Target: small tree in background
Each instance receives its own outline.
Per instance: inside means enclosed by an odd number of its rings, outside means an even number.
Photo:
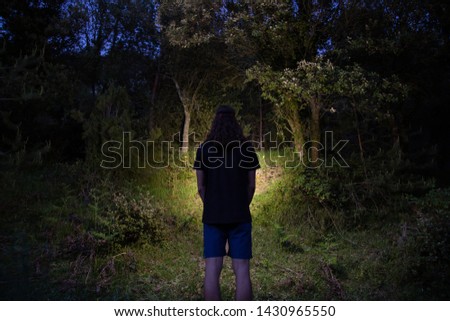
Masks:
[[[112,140],[118,141],[124,144],[123,139],[124,132],[132,132],[130,109],[130,100],[127,91],[122,87],[115,86],[111,83],[104,93],[98,97],[95,108],[89,116],[83,120],[84,129],[83,136],[86,143],[86,159],[88,163],[98,167],[100,163],[102,143]],[[122,145],[123,150],[127,150],[127,146]],[[122,155],[122,160],[124,160],[126,155]]]
[[[329,61],[324,61],[319,58],[314,62],[300,61],[295,69],[286,68],[282,71],[274,71],[271,67],[259,64],[249,69],[247,73],[249,80],[255,80],[261,85],[263,97],[271,101],[274,105],[278,119],[286,121],[292,134],[297,151],[302,155],[306,136],[311,143],[311,155],[308,155],[309,160],[313,165],[318,161],[321,141],[321,116],[327,112],[339,112],[334,105],[336,101],[345,98],[355,113],[372,113],[372,117],[382,109],[386,114],[390,110],[383,105],[395,102],[405,96],[405,87],[395,79],[383,79],[373,72],[368,72],[357,66],[343,68],[335,66]],[[357,129],[359,139],[359,126],[356,119],[355,125]],[[362,144],[360,138],[360,149],[362,156]]]

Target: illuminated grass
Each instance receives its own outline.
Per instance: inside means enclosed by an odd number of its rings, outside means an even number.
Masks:
[[[203,294],[204,262],[202,256],[202,232],[201,217],[202,205],[197,193],[194,170],[169,168],[160,170],[151,169],[121,187],[122,192],[132,196],[148,191],[158,204],[159,214],[166,228],[162,242],[153,244],[142,242],[122,246],[113,244],[104,248],[91,234],[100,222],[98,217],[116,189],[109,180],[96,178],[96,197],[85,203],[80,183],[74,183],[67,169],[55,171],[45,170],[26,173],[2,174],[2,192],[0,202],[11,209],[11,215],[1,215],[1,232],[2,250],[0,260],[0,287],[2,299],[62,300],[202,300]],[[398,263],[408,260],[396,245],[399,225],[388,225],[381,229],[345,231],[333,231],[326,233],[310,232],[303,224],[291,225],[281,224],[279,218],[303,209],[282,202],[285,183],[281,169],[263,166],[258,172],[257,191],[251,207],[253,218],[253,258],[250,263],[255,300],[383,300],[428,298],[426,288],[421,296],[415,283],[405,285],[403,276],[411,268]],[[235,287],[230,258],[226,258],[221,281],[223,300],[233,300]],[[110,236],[104,232],[95,236],[106,239]],[[445,298],[445,290],[441,297]]]

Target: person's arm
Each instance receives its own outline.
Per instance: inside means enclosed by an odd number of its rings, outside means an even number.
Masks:
[[[203,170],[196,170],[198,192],[202,200],[203,203],[204,201],[205,191],[206,189],[205,174]]]
[[[256,171],[254,170],[249,170],[248,173],[248,183],[249,181],[248,188],[248,199],[249,204],[251,203],[255,192],[256,182]]]

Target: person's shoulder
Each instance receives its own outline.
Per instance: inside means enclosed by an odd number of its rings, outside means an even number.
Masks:
[[[199,148],[201,148],[202,152],[214,151],[212,152],[214,152],[218,150],[223,145],[219,142],[214,140],[207,140],[200,144]]]

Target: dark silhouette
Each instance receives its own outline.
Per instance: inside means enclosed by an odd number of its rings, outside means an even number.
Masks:
[[[251,217],[249,207],[255,191],[255,170],[260,167],[256,154],[250,142],[245,139],[241,128],[237,122],[234,110],[228,106],[220,106],[217,110],[210,132],[206,139],[197,151],[196,160],[194,167],[197,171],[197,179],[198,191],[204,205],[203,213],[204,235],[205,278],[204,282],[205,300],[220,300],[220,274],[222,269],[224,256],[229,255],[232,259],[232,265],[236,280],[236,300],[252,300],[252,290],[249,267],[249,261],[252,256],[251,231]]]

